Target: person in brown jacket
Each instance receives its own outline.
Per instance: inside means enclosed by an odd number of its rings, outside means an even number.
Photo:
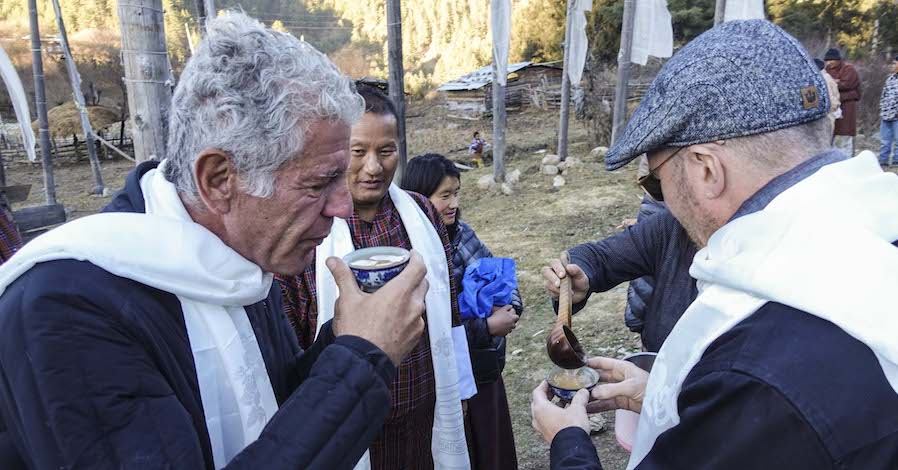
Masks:
[[[826,72],[836,80],[840,94],[842,118],[835,120],[833,145],[850,156],[854,156],[854,138],[857,133],[857,108],[861,95],[861,81],[856,69],[850,64],[843,61],[839,50],[834,48],[828,50],[824,57]]]

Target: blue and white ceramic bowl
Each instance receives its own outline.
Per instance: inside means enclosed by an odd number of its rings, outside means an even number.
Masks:
[[[410,259],[410,252],[402,248],[394,247],[371,247],[353,251],[343,258],[354,274],[361,289],[365,292],[374,292],[395,277],[407,266]]]
[[[548,373],[547,380],[550,388],[555,396],[559,397],[564,402],[570,402],[576,393],[581,389],[591,390],[599,381],[600,376],[596,370],[589,367],[583,367],[579,369],[571,370],[567,370],[556,366]]]

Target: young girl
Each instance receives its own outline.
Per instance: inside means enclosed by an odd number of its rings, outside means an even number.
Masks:
[[[501,375],[505,360],[505,338],[514,328],[524,308],[518,293],[515,289],[510,305],[495,307],[487,319],[477,318],[463,320],[467,335],[478,392],[468,403],[468,415],[470,424],[469,449],[474,470],[495,470],[517,469],[517,461],[510,416],[504,384]],[[453,275],[459,288],[466,268],[477,259],[493,256],[469,225],[460,220],[459,199],[460,173],[453,163],[444,156],[436,154],[426,154],[413,159],[408,163],[401,188],[425,195],[436,208],[448,230],[453,248]]]
[[[473,139],[469,147],[469,152],[472,156],[472,161],[477,168],[481,168],[483,165],[483,154],[484,148],[486,143],[484,139],[480,138],[480,133],[475,131],[473,135]]]

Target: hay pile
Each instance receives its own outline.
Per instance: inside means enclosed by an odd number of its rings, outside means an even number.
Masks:
[[[79,113],[74,103],[70,101],[66,103],[48,110],[49,130],[52,138],[64,138],[76,135],[80,138],[84,137],[81,126]],[[91,125],[94,130],[102,129],[120,121],[120,115],[118,111],[112,108],[101,106],[88,106],[87,109],[89,118]],[[32,124],[35,134],[38,134],[38,124],[36,120]]]

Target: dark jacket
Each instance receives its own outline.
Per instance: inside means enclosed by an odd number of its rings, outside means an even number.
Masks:
[[[0,409],[11,441],[30,469],[76,468],[93,469],[213,469],[213,461],[191,349],[177,296],[113,275],[86,261],[62,260],[39,264],[10,285],[0,299]],[[352,468],[379,431],[389,410],[389,388],[395,368],[383,352],[362,338],[343,336],[336,338],[326,325],[319,340],[305,353],[299,348],[292,330],[282,312],[279,287],[273,286],[267,300],[244,307],[254,330],[280,408],[257,440],[234,458],[226,468],[271,469]],[[155,164],[143,164],[129,176],[126,187],[106,210],[142,212],[145,206],[138,184],[140,176]]]
[[[637,468],[641,470],[700,469],[753,470],[764,469],[815,470],[834,469],[869,470],[898,468],[898,397],[883,373],[876,357],[868,347],[828,321],[778,303],[768,303],[711,344],[684,381],[678,400],[680,424],[661,435],[646,458]],[[551,470],[597,470],[602,468],[589,436],[580,428],[567,428],[559,433],[552,443]]]
[[[648,217],[619,233],[600,241],[582,244],[569,249],[571,262],[579,266],[590,280],[590,292],[605,292],[622,283],[646,276],[654,276],[654,285],[644,309],[641,336],[644,347],[649,351],[657,352],[676,323],[697,295],[695,280],[689,276],[688,271],[697,250],[684,229],[665,207],[656,214]],[[575,312],[581,310],[588,302],[588,298],[573,307]]]
[[[479,383],[490,383],[499,378],[505,364],[506,338],[502,337],[494,337],[490,335],[486,319],[476,318],[462,320],[467,335],[475,380]],[[477,236],[473,229],[463,221],[458,221],[451,241],[453,249],[453,270],[452,274],[457,286],[461,289],[464,272],[470,264],[481,258],[490,258],[494,255]],[[512,294],[511,304],[519,316],[523,313],[524,306],[517,288]]]
[[[781,304],[770,302],[714,341],[684,380],[677,402],[680,424],[660,436],[639,469],[781,469],[898,469],[898,396],[887,380],[872,350],[829,321]],[[837,151],[831,150],[811,158],[770,181],[737,210],[732,219],[761,210],[780,194],[825,166],[846,158]],[[552,470],[600,469],[601,465],[590,440],[581,429],[567,428],[557,435],[552,444]]]
[[[642,333],[648,308],[654,290],[655,280],[652,275],[646,275],[630,282],[627,293],[627,304],[624,317],[625,323],[630,330],[637,333]],[[637,223],[643,222],[648,218],[664,210],[666,207],[662,202],[658,202],[649,196],[645,195],[640,206],[637,216]]]

